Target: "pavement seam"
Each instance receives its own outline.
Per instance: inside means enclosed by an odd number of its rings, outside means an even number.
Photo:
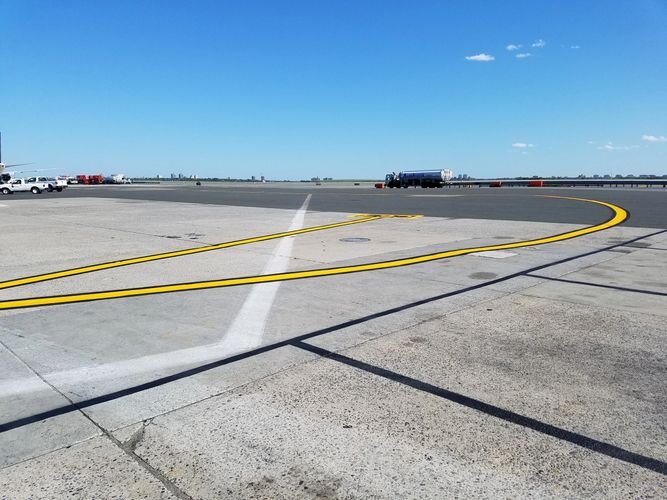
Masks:
[[[143,438],[146,425],[150,423],[150,419],[146,421],[142,421],[142,427],[125,443],[123,443],[91,418],[86,415],[92,423],[98,426],[109,440],[118,447],[129,457],[156,479],[170,492],[180,499],[189,500],[193,498],[180,488],[172,481],[160,471],[153,466],[135,452],[136,447]]]
[[[619,311],[619,309],[613,307],[609,307],[602,305],[595,305],[582,302],[578,302],[573,300],[568,300],[561,298],[547,297],[540,295],[536,295],[528,293],[523,293],[523,290],[515,293],[526,297],[541,299],[553,302],[562,302],[575,305],[582,306],[586,306],[593,307],[604,310],[615,311]],[[652,313],[640,313],[644,316],[651,316],[657,318],[664,318],[664,316]]]
[[[537,275],[527,274],[527,276],[544,279],[548,281],[579,285],[596,287],[623,292],[638,293],[657,296],[667,296],[667,292],[662,292],[644,289],[625,287],[595,282],[586,282],[578,280],[574,280],[559,278],[541,276]]]
[[[0,345],[6,349],[14,358],[27,368],[30,372],[44,383],[48,387],[71,404],[74,404],[72,400],[47,380],[26,361],[21,357],[12,349],[1,340],[0,341]],[[36,456],[31,457],[15,463],[0,467],[0,470],[37,458],[41,456],[47,455],[56,451],[68,448],[73,445],[81,443],[101,436],[103,432],[102,433],[88,437],[79,441],[66,445]],[[87,418],[87,416],[82,410],[78,410],[83,416]]]
[[[165,239],[165,235],[160,235],[149,233],[128,230],[115,228],[111,227],[107,227],[92,225],[88,224],[76,223],[69,221],[61,221],[62,223],[66,223],[75,226],[79,226],[85,228],[90,228],[101,229],[107,231],[112,231],[137,235],[153,237]],[[169,238],[176,241],[193,243],[194,245],[207,246],[212,245],[201,240],[192,240],[192,239],[177,237],[179,238]]]
[[[328,350],[316,346],[308,342],[296,340],[291,343],[294,347],[319,355],[323,359],[331,360],[390,381],[427,393],[489,416],[589,450],[596,453],[659,473],[667,476],[667,463],[649,456],[640,454],[600,440],[524,415],[442,387],[375,365]]]
[[[477,302],[462,306],[460,308],[454,309],[443,314],[436,315],[424,320],[421,320],[377,336],[363,340],[358,343],[336,350],[330,350],[335,353],[343,353],[355,348],[360,347],[380,339],[384,339],[416,327],[439,320],[444,320],[447,316],[496,300],[512,295],[510,292],[501,292],[497,290],[492,290],[501,296],[484,299]],[[315,341],[319,338],[326,338],[326,334],[322,336],[314,338]],[[295,347],[291,342],[288,346]],[[318,357],[317,359],[322,359],[322,357]]]
[[[100,433],[82,440],[50,451],[39,456],[42,456],[50,454],[98,437],[106,436],[111,442],[117,446],[140,466],[157,479],[166,489],[179,498],[190,500],[193,498],[186,494],[176,486],[163,475],[135,453],[133,449],[137,443],[134,443],[132,449],[123,445],[120,441],[110,434],[103,426],[98,423],[82,409],[77,407],[77,403],[75,402],[64,393],[46,379],[2,341],[0,343],[11,355],[25,366],[31,372],[55,392],[75,407],[80,414],[98,429]],[[2,470],[15,465],[33,460],[39,457],[35,456],[22,461],[0,468]]]
[[[256,382],[260,382],[290,370],[294,369],[299,366],[317,361],[321,358],[315,355],[311,359],[300,361],[290,365],[287,365],[276,371],[267,374],[263,376],[225,389],[220,392],[210,395],[198,400],[189,402],[185,404],[154,415],[145,419],[135,421],[117,428],[110,432],[114,432],[145,421],[150,420],[153,424],[153,420],[190,407],[209,400],[219,397],[246,387]],[[293,347],[290,345],[286,345],[282,347]]]

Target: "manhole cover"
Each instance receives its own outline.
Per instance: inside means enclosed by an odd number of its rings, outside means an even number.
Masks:
[[[356,237],[352,237],[348,238],[344,238],[340,239],[340,241],[345,242],[362,243],[366,242],[371,241],[370,238]]]

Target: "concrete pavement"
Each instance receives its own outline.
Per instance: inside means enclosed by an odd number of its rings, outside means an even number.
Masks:
[[[278,283],[266,315],[253,314],[253,285],[0,312],[0,450],[0,492],[7,498],[107,497],[182,498],[325,498],[495,496],[596,497],[659,496],[667,485],[667,453],[664,424],[667,395],[664,385],[667,233],[658,229],[624,225],[573,240],[497,253],[464,256],[403,268]],[[0,248],[2,280],[90,264],[288,230],[306,196],[292,209],[95,198],[11,198],[0,210],[13,238]],[[417,219],[385,219],[291,238],[293,247],[278,250],[290,270],[316,269],[538,237],[578,229],[582,224],[429,217]],[[0,290],[0,300],[260,274],[280,244],[272,241]],[[308,211],[302,225],[311,226],[348,219],[349,212]],[[255,347],[224,343],[229,332],[245,330],[259,340]],[[593,208],[598,221],[608,215]],[[249,319],[238,319],[245,306]]]

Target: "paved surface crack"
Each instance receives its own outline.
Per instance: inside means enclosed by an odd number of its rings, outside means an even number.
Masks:
[[[117,439],[105,428],[97,422],[89,415],[85,411],[78,407],[77,403],[46,379],[22,358],[9,347],[4,342],[0,341],[0,345],[6,349],[14,358],[22,364],[45,384],[67,401],[71,405],[76,408],[78,412],[99,430],[99,435],[94,437],[105,436],[144,469],[162,483],[166,489],[179,498],[184,499],[190,499],[192,498],[174,484],[159,471],[153,467],[135,453],[134,450],[143,437],[145,430],[145,425],[142,425],[141,429],[132,436],[126,445],[122,443]],[[70,448],[77,441],[59,449]],[[22,462],[27,462],[37,457],[32,457]],[[86,441],[92,438],[87,438],[81,441]],[[52,449],[51,453],[57,451]],[[17,464],[10,464],[9,467]]]

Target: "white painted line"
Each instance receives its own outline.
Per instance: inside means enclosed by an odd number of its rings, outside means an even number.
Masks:
[[[267,320],[281,282],[254,285],[252,288],[238,314],[224,337],[222,344],[230,353],[243,351],[257,347],[261,345]],[[267,274],[281,273],[287,271],[293,246],[293,237],[284,238],[277,244],[262,273]],[[288,231],[299,229],[303,227],[305,215],[312,195],[308,194],[304,202],[295,215]]]
[[[75,390],[83,387],[92,388],[95,382],[110,380],[120,381],[127,377],[173,369],[178,367],[206,363],[225,357],[226,351],[220,343],[212,344],[183,349],[103,364],[95,366],[77,368],[55,372],[41,374],[48,382],[62,390]],[[24,377],[26,378],[0,381],[0,399],[27,393],[52,389],[37,377]]]
[[[480,257],[484,257],[498,259],[502,259],[518,255],[517,253],[509,251],[503,250],[492,250],[490,251],[480,252],[472,254],[473,256]]]
[[[422,194],[416,194],[414,195],[410,195],[410,197],[421,197],[428,198],[449,197],[459,197],[464,195],[456,194],[436,194],[432,195]]]
[[[237,352],[255,347],[261,344],[267,319],[280,284],[278,282],[254,285],[234,321],[221,342],[188,348],[93,366],[40,374],[50,383],[62,390],[81,388],[99,381],[118,380],[147,373],[153,373],[185,366],[202,364],[223,358]],[[26,378],[0,381],[0,399],[28,393],[52,389],[37,377],[24,377]],[[287,270],[293,246],[293,236],[280,240],[264,268],[263,273],[279,273]],[[288,230],[302,229],[310,198],[310,193],[295,215]]]

